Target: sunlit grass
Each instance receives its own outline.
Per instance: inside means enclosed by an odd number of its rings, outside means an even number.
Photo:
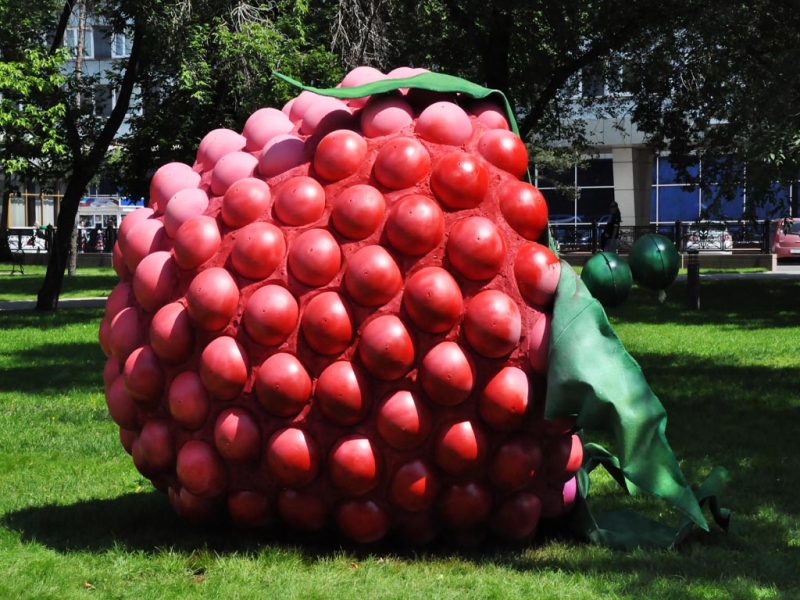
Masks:
[[[64,275],[60,297],[65,298],[88,297],[102,297],[107,296],[118,282],[118,277],[111,267],[79,267],[75,276]],[[0,301],[35,300],[44,280],[47,266],[39,265],[25,265],[25,275],[17,273],[10,275],[10,271],[0,269]]]
[[[732,477],[723,504],[734,511],[731,532],[694,533],[679,550],[618,552],[562,539],[538,540],[533,546],[463,550],[441,547],[417,552],[385,546],[357,550],[326,539],[290,540],[281,535],[250,535],[223,529],[196,529],[177,521],[165,497],[140,476],[121,446],[103,400],[102,377],[104,358],[95,341],[102,310],[60,310],[54,314],[0,313],[0,598],[279,598],[426,598],[743,599],[800,597],[800,500],[796,483],[800,465],[796,435],[800,403],[800,286],[794,282],[703,282],[700,311],[685,310],[685,286],[675,283],[663,305],[649,292],[636,288],[624,306],[608,312],[613,325],[668,411],[668,438],[689,481],[697,484],[716,464],[729,468]],[[599,473],[593,476],[592,506],[599,512],[627,506],[670,519],[662,504],[645,498],[622,496],[611,479]]]

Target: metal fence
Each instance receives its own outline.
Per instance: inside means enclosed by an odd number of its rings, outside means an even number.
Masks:
[[[643,226],[620,226],[619,251],[626,254],[637,239],[649,233],[658,233],[673,241],[681,252],[686,251],[688,241],[693,234],[708,228],[715,230],[726,230],[730,236],[732,249],[742,250],[747,249],[764,253],[771,253],[772,220],[754,222],[716,222],[699,224],[694,222],[676,222],[672,224],[654,224]],[[561,252],[580,252],[595,253],[601,251],[601,236],[603,224],[591,223],[550,224],[551,233]],[[35,252],[49,252],[54,238],[55,228],[49,226],[43,229],[23,228],[7,229],[9,247],[12,251]],[[79,228],[78,252],[110,252],[117,238],[118,228],[109,226],[105,228]]]
[[[682,222],[654,224],[642,226],[621,226],[618,251],[626,254],[637,239],[649,233],[658,233],[673,241],[679,250],[683,252],[696,241],[695,245],[703,249],[708,231],[726,231],[730,238],[730,249],[744,250],[748,249],[764,253],[771,253],[772,220],[759,221],[717,222]],[[585,223],[551,224],[551,234],[556,241],[561,252],[582,252],[595,253],[601,251],[601,236],[604,225],[596,222]],[[723,247],[718,250],[727,249]]]
[[[35,229],[30,227],[22,228],[10,228],[6,230],[9,249],[13,252],[35,253],[44,252],[50,252],[53,244],[56,228],[49,226],[45,228]],[[78,252],[110,253],[117,239],[118,231],[115,227],[109,226],[105,228],[78,228]]]

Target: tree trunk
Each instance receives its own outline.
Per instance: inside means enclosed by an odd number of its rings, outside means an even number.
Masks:
[[[80,200],[91,179],[92,168],[84,164],[81,168],[74,171],[61,202],[61,206],[57,220],[57,226],[51,250],[45,278],[38,294],[36,311],[56,311],[64,274],[66,269],[70,241],[74,230]]]
[[[79,234],[78,228],[73,225],[70,238],[69,249],[67,264],[67,274],[71,277],[76,275],[77,269],[78,234]]]
[[[144,26],[137,22],[134,29],[133,44],[119,89],[118,100],[98,137],[86,155],[80,156],[80,143],[74,144],[78,149],[73,160],[73,171],[62,200],[57,222],[57,228],[44,281],[38,295],[36,311],[56,311],[67,262],[70,241],[75,225],[80,201],[92,178],[99,168],[127,112],[140,65]],[[67,128],[72,134],[74,141],[81,142],[76,124],[66,121]]]
[[[12,192],[11,188],[6,187],[3,191],[2,200],[0,204],[0,248],[8,248],[8,237],[7,226],[8,216],[10,213],[10,197]]]

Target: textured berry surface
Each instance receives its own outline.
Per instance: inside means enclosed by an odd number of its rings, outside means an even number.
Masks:
[[[543,420],[550,313],[560,266],[552,252],[537,242],[547,224],[547,208],[538,190],[520,179],[528,162],[524,144],[511,132],[501,110],[484,101],[399,90],[382,96],[343,101],[303,92],[282,110],[262,109],[252,115],[241,133],[215,129],[200,144],[195,165],[167,164],[153,176],[150,208],[137,210],[122,222],[114,264],[121,281],[110,296],[99,335],[108,359],[104,373],[108,410],[120,429],[120,439],[141,473],[167,494],[177,513],[193,523],[226,518],[237,526],[259,528],[280,523],[300,531],[337,530],[348,539],[367,544],[389,535],[419,545],[440,535],[469,540],[490,534],[515,541],[533,536],[540,518],[562,515],[575,500],[574,474],[581,462],[581,446],[569,423]],[[342,85],[358,85],[362,73],[352,72]]]

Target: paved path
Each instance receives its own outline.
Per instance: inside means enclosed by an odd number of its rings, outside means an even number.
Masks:
[[[91,298],[63,298],[59,300],[58,308],[104,308],[107,297],[93,297]],[[19,301],[0,301],[0,311],[11,310],[33,310],[36,304],[36,300],[21,300]]]
[[[724,273],[704,273],[702,268],[700,274],[701,280],[739,280],[743,279],[762,280],[776,279],[787,280],[800,280],[800,264],[792,264],[788,265],[778,265],[776,271],[772,271],[741,273],[734,272]],[[683,274],[678,277],[678,279],[685,279],[687,275]]]

